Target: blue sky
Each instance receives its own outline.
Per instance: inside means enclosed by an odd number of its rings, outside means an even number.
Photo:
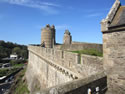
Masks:
[[[54,24],[56,28],[56,40],[58,43],[62,43],[65,30],[65,29],[69,29],[72,35],[73,41],[87,42],[96,43],[102,43],[102,34],[100,30],[100,21],[104,18],[105,18],[115,0],[0,0],[0,40],[10,41],[15,43],[22,44],[40,44],[41,38],[41,28],[46,26],[44,25],[49,24],[51,25]],[[124,0],[120,0],[123,6],[125,4]]]

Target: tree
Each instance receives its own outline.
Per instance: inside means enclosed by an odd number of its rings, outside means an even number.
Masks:
[[[24,57],[22,58],[27,59],[28,58],[28,54],[27,50],[21,50],[21,57]]]
[[[12,53],[15,54],[15,53],[20,56],[21,52],[21,49],[19,47],[15,47],[14,49],[13,47]]]
[[[26,59],[28,58],[28,55],[27,46],[23,45],[21,45],[14,43],[10,42],[6,42],[2,40],[0,40],[0,59],[5,58],[10,56],[10,54],[15,54],[16,52],[17,55],[22,57]]]
[[[0,40],[0,46],[5,46],[5,42],[2,40]]]
[[[4,47],[0,46],[0,57],[2,58],[7,57],[7,54]]]

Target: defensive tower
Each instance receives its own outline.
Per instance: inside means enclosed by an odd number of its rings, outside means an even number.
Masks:
[[[72,42],[72,37],[70,32],[68,31],[70,30],[65,30],[63,41],[63,44],[71,44]]]
[[[41,46],[43,46],[47,48],[53,48],[53,47],[55,43],[55,26],[53,24],[51,28],[49,24],[47,24],[45,28],[42,29],[41,38]]]

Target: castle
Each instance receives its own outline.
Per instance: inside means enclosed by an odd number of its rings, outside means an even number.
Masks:
[[[125,94],[125,49],[124,51],[125,45],[125,41],[124,43],[125,37],[125,6],[121,6],[120,0],[116,0],[109,13],[107,17],[101,21],[101,30],[103,34],[103,45],[100,44],[88,43],[73,42],[72,39],[71,33],[67,30],[65,31],[63,40],[63,44],[60,44],[56,43],[56,36],[55,38],[56,31],[55,26],[46,25],[46,27],[42,29],[41,40],[41,44],[39,45],[29,45],[28,49],[29,51],[29,61],[26,73],[26,77],[29,90],[30,90],[31,94]],[[94,49],[104,52],[103,53],[103,57],[84,55],[85,54],[80,55],[77,53],[73,53],[70,51],[78,50],[87,49],[85,48]]]

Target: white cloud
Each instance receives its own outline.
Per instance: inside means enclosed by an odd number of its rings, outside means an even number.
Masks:
[[[1,0],[1,2],[4,2],[12,4],[18,4],[18,5],[26,3],[30,1],[31,0]]]
[[[53,3],[47,2],[43,2],[41,3],[48,6],[59,7],[61,6]]]
[[[97,17],[102,15],[102,13],[94,13],[86,15],[86,17]]]
[[[70,26],[63,24],[65,25],[57,25],[55,26],[56,30],[63,30],[70,29]]]
[[[58,30],[63,30],[70,29],[71,26],[64,24],[62,25],[55,25],[55,29]],[[44,28],[46,26],[44,25],[37,25],[36,28],[39,29]]]
[[[58,7],[60,7],[60,5],[53,3],[47,2],[43,2],[40,0],[1,0],[0,2],[3,2],[15,5],[25,6],[28,7],[41,9],[43,11],[50,14],[57,14],[58,13],[57,8]]]

